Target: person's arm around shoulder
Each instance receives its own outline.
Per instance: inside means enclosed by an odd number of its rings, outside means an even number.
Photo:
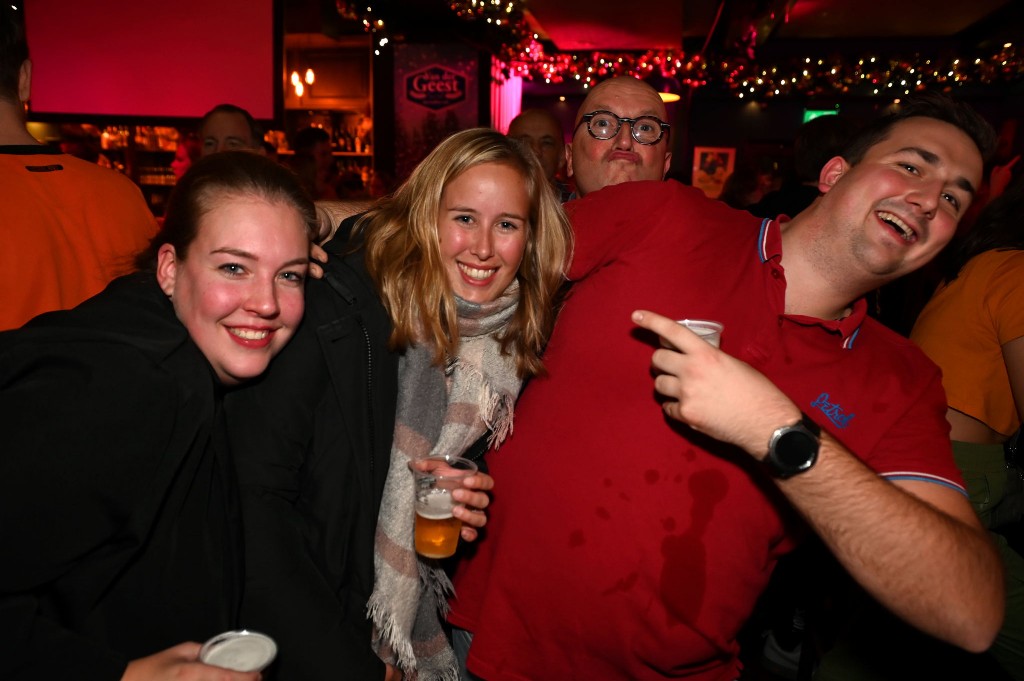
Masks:
[[[853,577],[874,597],[912,625],[936,637],[977,653],[988,648],[1001,625],[1005,598],[1002,567],[997,554],[966,498],[955,490],[925,482],[884,480],[827,433],[821,432],[817,462],[808,471],[777,481],[778,487],[807,520]],[[633,315],[634,322],[667,340],[680,351],[656,350],[652,358],[657,392],[667,398],[662,407],[667,415],[717,439],[740,447],[760,462],[766,458],[770,438],[777,429],[800,422],[802,412],[783,392],[753,368],[704,342],[691,331],[660,315],[640,310]]]
[[[345,220],[364,212],[370,207],[371,201],[350,201],[318,201],[315,205],[319,228],[314,240],[318,244],[323,244],[332,239],[339,228]],[[346,241],[349,236],[345,234]]]

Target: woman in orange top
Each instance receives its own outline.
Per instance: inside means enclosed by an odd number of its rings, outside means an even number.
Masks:
[[[1024,412],[1024,229],[1020,216],[1024,210],[1024,176],[1019,176],[1006,191],[987,206],[946,268],[945,280],[920,315],[910,337],[942,368],[955,458],[967,485],[971,500],[986,527],[993,529],[1021,521],[1024,510],[1021,469],[1012,457]],[[1015,679],[1024,679],[1024,561],[999,534],[992,534],[1002,554],[1007,573],[1006,621],[990,652]]]

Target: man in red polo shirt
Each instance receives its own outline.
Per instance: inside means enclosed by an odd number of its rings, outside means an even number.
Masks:
[[[1002,618],[1002,578],[999,563],[967,500],[951,455],[939,372],[913,345],[866,317],[863,294],[924,264],[948,242],[979,181],[992,130],[971,112],[944,99],[923,99],[864,132],[844,154],[826,163],[818,185],[824,194],[809,210],[785,224],[750,217],[674,182],[629,182],[608,186],[568,205],[578,239],[569,277],[575,283],[545,355],[550,376],[532,381],[519,403],[515,436],[487,459],[497,484],[487,537],[458,570],[451,623],[473,634],[467,669],[484,680],[738,678],[738,634],[778,559],[797,542],[804,519],[866,590],[909,622],[942,639],[976,652],[989,646]],[[719,352],[670,319],[712,318],[726,325]],[[682,351],[662,350],[653,330]]]

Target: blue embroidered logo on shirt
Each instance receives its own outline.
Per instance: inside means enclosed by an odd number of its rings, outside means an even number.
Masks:
[[[850,421],[856,415],[844,413],[842,407],[830,401],[830,397],[828,393],[822,392],[811,404],[812,407],[816,407],[837,427],[842,429],[847,427]]]

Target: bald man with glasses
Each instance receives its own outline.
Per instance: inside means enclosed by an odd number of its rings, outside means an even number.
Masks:
[[[576,195],[581,197],[604,187],[630,181],[664,179],[671,161],[670,142],[670,127],[666,107],[658,94],[650,85],[633,78],[624,77],[604,81],[591,89],[578,113],[571,144],[566,147],[567,174],[575,180]]]

